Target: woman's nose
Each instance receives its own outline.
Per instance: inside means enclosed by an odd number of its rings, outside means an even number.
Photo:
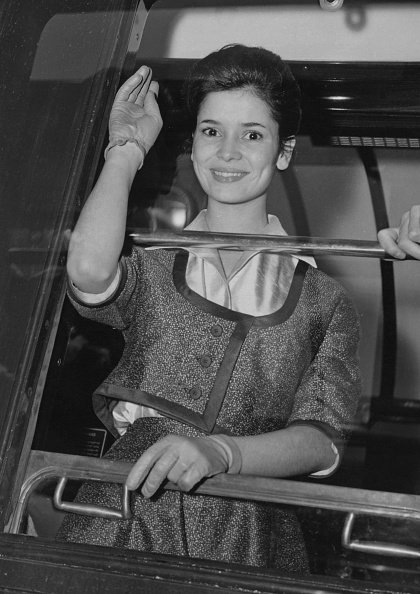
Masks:
[[[218,150],[218,157],[224,160],[239,159],[241,158],[241,153],[240,148],[236,139],[232,137],[226,136],[221,139]]]

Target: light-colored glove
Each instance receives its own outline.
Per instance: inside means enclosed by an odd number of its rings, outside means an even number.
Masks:
[[[238,473],[241,468],[242,460],[241,453],[234,439],[228,436],[220,435],[192,438],[173,435],[168,435],[154,444],[140,457],[131,470],[126,480],[126,485],[129,490],[135,490],[143,483],[141,493],[146,497],[151,497],[166,479],[174,483],[183,491],[189,491],[203,478],[226,472],[233,473]]]
[[[420,205],[413,205],[411,209],[403,214],[399,227],[383,229],[378,233],[378,240],[385,251],[397,258],[402,259],[409,255],[420,260]]]
[[[159,89],[158,83],[151,80],[152,72],[149,67],[143,65],[123,84],[117,93],[112,107],[109,122],[109,143],[105,150],[105,160],[107,157],[109,150],[118,145],[123,145],[129,142],[135,142],[142,153],[142,161],[156,140],[162,127],[162,119],[156,99]]]

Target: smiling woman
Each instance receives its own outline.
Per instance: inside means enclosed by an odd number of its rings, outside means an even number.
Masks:
[[[118,365],[94,394],[100,418],[118,438],[105,457],[134,463],[125,483],[134,495],[134,519],[123,521],[67,515],[58,537],[63,540],[107,545],[304,572],[308,567],[298,521],[292,511],[261,503],[209,497],[197,498],[187,493],[204,478],[225,472],[281,477],[300,475],[327,477],[338,467],[359,394],[358,317],[348,296],[340,285],[316,269],[313,260],[261,252],[226,253],[215,249],[191,248],[186,253],[134,248],[130,256],[122,256],[128,197],[132,181],[159,133],[162,123],[157,101],[158,86],[147,66],[142,66],[118,91],[110,117],[110,138],[104,168],[83,209],[70,241],[68,262],[69,296],[82,315],[123,330],[126,348]],[[192,159],[197,177],[208,197],[208,205],[187,228],[196,231],[238,231],[280,235],[285,233],[278,219],[266,211],[267,188],[276,170],[286,168],[290,160],[300,116],[298,87],[288,68],[277,55],[260,48],[228,46],[196,64],[186,87],[186,104],[194,124]],[[78,496],[80,502],[116,504],[120,496],[116,485],[85,483]],[[161,490],[161,486],[167,480],[177,484],[179,492]]]
[[[269,111],[267,104],[249,90],[212,92],[207,96],[200,109],[194,136],[192,158],[195,172],[208,197],[208,221],[211,214],[213,200],[228,204],[243,204],[257,199],[262,205],[262,225],[266,225],[265,207],[266,193],[274,173],[276,162],[283,160],[283,154],[279,156],[278,126]],[[234,221],[228,221],[229,226],[237,224],[242,219],[235,216]],[[249,221],[255,231],[255,222]]]

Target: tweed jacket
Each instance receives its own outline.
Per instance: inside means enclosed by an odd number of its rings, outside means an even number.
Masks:
[[[326,432],[334,441],[342,442],[352,421],[360,392],[360,383],[358,359],[359,321],[351,300],[338,283],[320,271],[301,261],[297,265],[287,299],[277,311],[263,316],[251,316],[225,308],[202,297],[189,288],[186,281],[187,253],[161,250],[149,251],[135,247],[130,257],[123,258],[121,280],[118,288],[108,301],[95,306],[80,303],[70,289],[70,296],[76,308],[82,315],[122,330],[125,338],[125,348],[120,362],[94,394],[95,410],[108,429],[116,435],[110,412],[118,400],[125,400],[156,409],[164,416],[197,429],[199,433],[225,432],[234,435],[252,435],[283,428],[293,423],[309,423]]]

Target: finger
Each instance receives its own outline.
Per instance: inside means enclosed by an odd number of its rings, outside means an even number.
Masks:
[[[135,90],[137,91],[131,95],[130,99],[132,100],[141,107],[143,107],[145,99],[149,91],[151,81],[152,77],[152,72],[151,68],[147,67],[148,69],[147,73],[145,74],[144,81],[142,85]]]
[[[175,484],[178,484],[178,482],[183,474],[188,470],[188,466],[184,465],[186,464],[181,463],[179,457],[177,461],[170,470],[167,475],[167,479]]]
[[[129,473],[125,483],[129,490],[135,490],[144,481],[150,470],[156,461],[169,446],[167,443],[160,440],[147,449],[133,466]]]
[[[149,91],[155,95],[155,98],[157,98],[159,94],[159,85],[157,81],[152,80],[150,86]]]
[[[412,242],[408,245],[403,247],[406,253],[406,254],[417,260],[420,260],[420,248],[419,244]]]
[[[414,205],[410,210],[409,214],[408,227],[408,238],[412,241],[416,242],[420,242],[420,205]]]
[[[178,462],[178,454],[168,448],[161,455],[161,457],[156,460],[149,473],[142,487],[141,491],[144,497],[148,498],[155,494],[158,489],[165,480],[172,467]]]
[[[159,88],[157,82],[154,85],[154,90],[152,90],[152,84],[150,90],[146,97],[144,104],[144,109],[147,114],[153,117],[160,126],[162,126],[162,119],[159,106],[157,102],[157,93]]]
[[[183,491],[188,492],[203,479],[206,475],[205,469],[199,464],[194,464],[184,472],[179,478],[176,484]]]
[[[416,242],[411,240],[409,236],[409,222],[411,218],[411,213],[405,213],[402,220],[399,231],[398,245],[400,249],[404,251],[404,253],[411,256],[416,259],[420,259],[420,245]]]
[[[144,102],[144,106],[147,111],[151,112],[154,110],[160,110],[157,103],[157,99],[159,91],[159,84],[155,81],[151,81],[150,88],[149,86],[149,91],[146,96]]]
[[[141,84],[136,86],[130,94],[128,100],[133,103],[135,103],[138,101],[137,105],[143,106],[144,99],[138,100],[140,96],[142,96],[143,91],[146,94],[148,89],[150,84],[151,76],[151,70],[148,66],[143,66],[143,78]]]
[[[128,101],[130,96],[136,88],[137,90],[145,79],[147,75],[147,71],[148,67],[142,65],[131,77],[130,76],[120,88],[117,93],[115,99],[123,101]]]
[[[400,240],[398,245],[405,254],[410,256],[418,260],[420,260],[420,245],[417,243],[412,241],[407,238],[406,238],[402,240]]]
[[[382,248],[388,253],[392,256],[396,258],[403,259],[405,255],[404,251],[398,247],[397,243],[398,239],[398,228],[389,228],[387,229],[383,229],[378,232],[378,240]]]

